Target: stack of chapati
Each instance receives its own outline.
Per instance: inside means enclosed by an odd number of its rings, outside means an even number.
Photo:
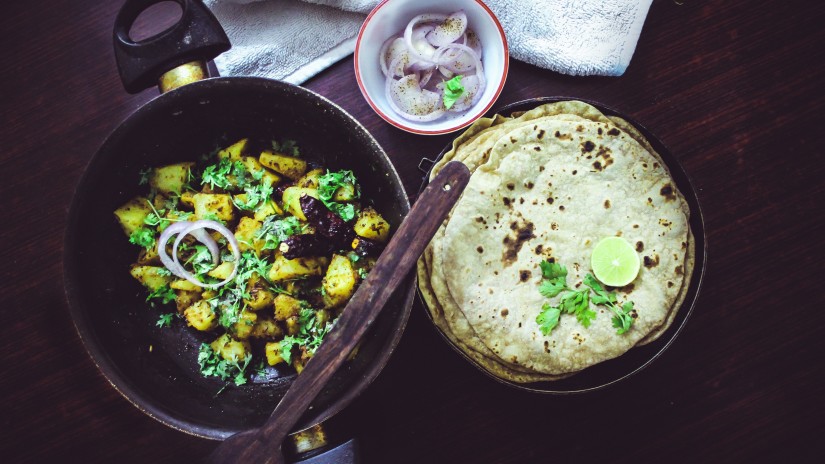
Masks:
[[[606,116],[593,106],[575,100],[542,105],[524,114],[480,119],[455,141],[452,148],[432,169],[431,179],[447,161],[460,160],[473,172],[469,185],[425,252],[418,265],[419,286],[436,325],[457,347],[484,369],[501,378],[522,383],[560,379],[656,339],[670,326],[687,292],[694,261],[694,246],[689,224],[689,209],[660,156],[634,127],[622,119]],[[615,290],[619,304],[633,300],[637,316],[629,332],[619,335],[612,324],[609,309],[589,303],[598,316],[586,328],[573,316],[561,315],[558,326],[545,336],[535,319],[545,303],[557,304],[559,297],[547,299],[537,291],[542,278],[540,263],[547,260],[562,264],[568,269],[567,285],[579,289],[590,270],[590,256],[595,243],[608,236],[621,236],[634,246],[644,263],[633,283]]]

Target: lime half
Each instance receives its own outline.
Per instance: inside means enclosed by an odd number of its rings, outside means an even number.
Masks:
[[[621,237],[608,237],[601,240],[594,248],[591,257],[591,266],[596,278],[603,283],[609,286],[620,287],[627,285],[635,279],[640,269],[640,260],[638,255],[631,244]]]

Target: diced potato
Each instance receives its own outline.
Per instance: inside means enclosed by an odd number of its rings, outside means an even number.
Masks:
[[[175,300],[177,309],[179,313],[183,313],[186,309],[201,299],[201,292],[196,290],[195,291],[181,290],[176,290],[176,296]]]
[[[259,254],[261,253],[265,244],[265,240],[256,237],[262,225],[262,223],[252,218],[242,217],[239,222],[234,233],[237,240],[241,252],[252,250]]]
[[[218,152],[218,159],[225,159],[227,158],[232,161],[240,160],[247,147],[249,140],[248,138],[244,138],[227,147],[223,149]]]
[[[160,192],[166,194],[180,194],[187,183],[191,174],[191,170],[196,163],[190,162],[162,166],[154,169],[149,179],[150,186]]]
[[[185,279],[178,279],[170,283],[170,287],[175,290],[192,291],[197,291],[200,293],[203,288]]]
[[[250,353],[250,346],[248,342],[236,340],[232,338],[227,334],[223,334],[211,343],[210,346],[214,352],[221,356],[225,360],[239,362],[244,360]]]
[[[218,296],[218,292],[214,290],[207,290],[201,293],[202,297],[202,298],[207,300],[210,299],[214,298]]]
[[[296,181],[295,185],[299,187],[317,189],[319,186],[319,178],[325,174],[325,169],[316,168],[309,171],[306,174]]]
[[[249,295],[244,301],[250,310],[257,311],[266,307],[271,307],[273,304],[276,296],[274,292],[270,290],[268,285],[265,280],[256,273],[253,273],[247,284],[247,294]]]
[[[367,239],[384,242],[388,239],[390,227],[388,222],[376,211],[372,207],[367,207],[361,211],[353,228],[356,234]]]
[[[260,339],[277,339],[283,337],[283,331],[279,325],[272,319],[259,316],[258,319],[253,328],[250,337]]]
[[[170,199],[162,192],[158,192],[154,197],[151,202],[153,204],[154,208],[159,210],[165,208],[167,203]]]
[[[130,270],[130,274],[143,285],[152,292],[153,292],[170,283],[174,279],[166,269],[162,267],[150,266],[133,265]]]
[[[231,332],[235,339],[242,340],[249,338],[253,330],[255,324],[258,318],[257,314],[252,311],[244,310],[239,314],[238,321],[232,325]]]
[[[281,174],[293,180],[297,180],[303,176],[307,169],[307,163],[302,159],[274,152],[265,149],[260,155],[258,161],[264,166],[273,170],[277,173]]]
[[[253,216],[255,220],[263,222],[266,217],[274,215],[282,216],[284,213],[282,209],[278,205],[275,201],[267,201],[262,204],[255,209]]]
[[[297,334],[300,330],[300,325],[299,318],[296,314],[296,316],[291,316],[287,318],[284,322],[286,327],[287,334],[292,335]]]
[[[299,374],[304,370],[305,366],[305,361],[299,357],[294,358],[292,364],[298,374]]]
[[[332,320],[333,315],[332,315],[331,311],[324,309],[316,311],[316,322],[320,328],[322,327]]]
[[[300,199],[303,195],[307,195],[317,199],[319,197],[316,189],[293,186],[284,189],[282,200],[283,199],[284,210],[301,220],[306,222],[306,217],[303,212],[300,205]]]
[[[265,353],[267,362],[270,366],[274,366],[281,363],[286,362],[281,355],[281,347],[279,342],[271,342],[265,344]]]
[[[330,307],[334,307],[342,305],[353,295],[358,278],[358,273],[353,267],[351,261],[347,257],[337,254],[333,256],[322,282],[325,303]]]
[[[217,323],[216,318],[216,314],[207,300],[199,300],[184,310],[184,316],[190,326],[200,331],[209,331],[216,327]]]
[[[194,208],[194,198],[195,192],[190,191],[186,191],[181,193],[180,198],[179,197],[181,204],[182,204],[191,208]]]
[[[233,220],[235,216],[235,209],[230,195],[226,194],[212,194],[198,193],[193,196],[195,214],[195,218],[199,220],[204,219],[213,219],[216,217],[221,220],[229,222]]]
[[[235,266],[234,262],[225,261],[220,264],[216,267],[207,273],[208,276],[218,279],[222,281],[228,278],[231,274]]]
[[[129,236],[137,229],[144,225],[144,220],[152,211],[147,199],[144,197],[139,196],[132,199],[114,211],[114,213],[127,236]]]
[[[279,321],[284,321],[290,317],[299,315],[301,307],[301,301],[285,294],[278,294],[274,300],[274,311],[275,319]]]
[[[161,266],[162,264],[158,255],[156,246],[148,249],[142,248],[138,255],[137,264],[143,265],[156,266]]]
[[[275,282],[311,276],[319,276],[323,274],[324,269],[328,262],[328,259],[324,257],[303,257],[289,260],[279,254],[277,254],[268,276],[270,281]]]
[[[273,187],[281,181],[281,176],[266,168],[254,157],[247,156],[240,159],[248,172],[254,177],[256,173],[263,172],[261,179],[261,182],[268,180]]]

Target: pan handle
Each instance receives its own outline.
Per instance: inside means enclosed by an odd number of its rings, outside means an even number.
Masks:
[[[116,62],[123,85],[127,92],[134,94],[158,84],[162,76],[182,65],[190,64],[187,73],[192,74],[192,69],[200,69],[206,78],[205,63],[231,48],[229,40],[219,22],[201,0],[173,0],[181,6],[182,12],[181,18],[175,25],[155,36],[138,42],[133,41],[129,36],[129,30],[139,14],[151,6],[165,0],[126,0],[116,17],[113,36]],[[172,83],[161,85],[162,92],[178,86]]]

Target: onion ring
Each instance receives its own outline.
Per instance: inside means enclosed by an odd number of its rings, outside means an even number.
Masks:
[[[395,102],[392,96],[392,85],[395,81],[394,76],[388,76],[385,83],[385,96],[389,104],[394,111],[403,117],[410,120],[425,122],[432,121],[442,116],[445,112],[442,108],[438,107],[432,112],[421,115],[412,114],[401,110]],[[402,58],[398,57],[388,68],[393,69],[397,65],[397,61]]]
[[[232,232],[220,223],[209,220],[200,220],[195,222],[187,221],[182,221],[171,225],[164,230],[158,241],[158,254],[165,267],[175,275],[201,287],[212,289],[220,287],[232,281],[237,273],[240,260],[240,252],[237,240]],[[215,230],[226,238],[233,252],[234,266],[230,276],[223,281],[215,284],[206,284],[196,279],[195,275],[186,270],[180,262],[178,256],[178,249],[183,239],[190,234],[206,246],[210,253],[214,265],[218,264],[220,257],[217,243],[204,229]],[[166,244],[172,236],[177,236],[173,245],[171,259],[166,252]]]
[[[404,34],[404,38],[410,53],[416,58],[423,61],[433,62],[432,61],[418,52],[413,45],[412,40],[413,28],[420,22],[446,21],[447,15],[439,14],[422,14],[413,18],[406,26]]]

